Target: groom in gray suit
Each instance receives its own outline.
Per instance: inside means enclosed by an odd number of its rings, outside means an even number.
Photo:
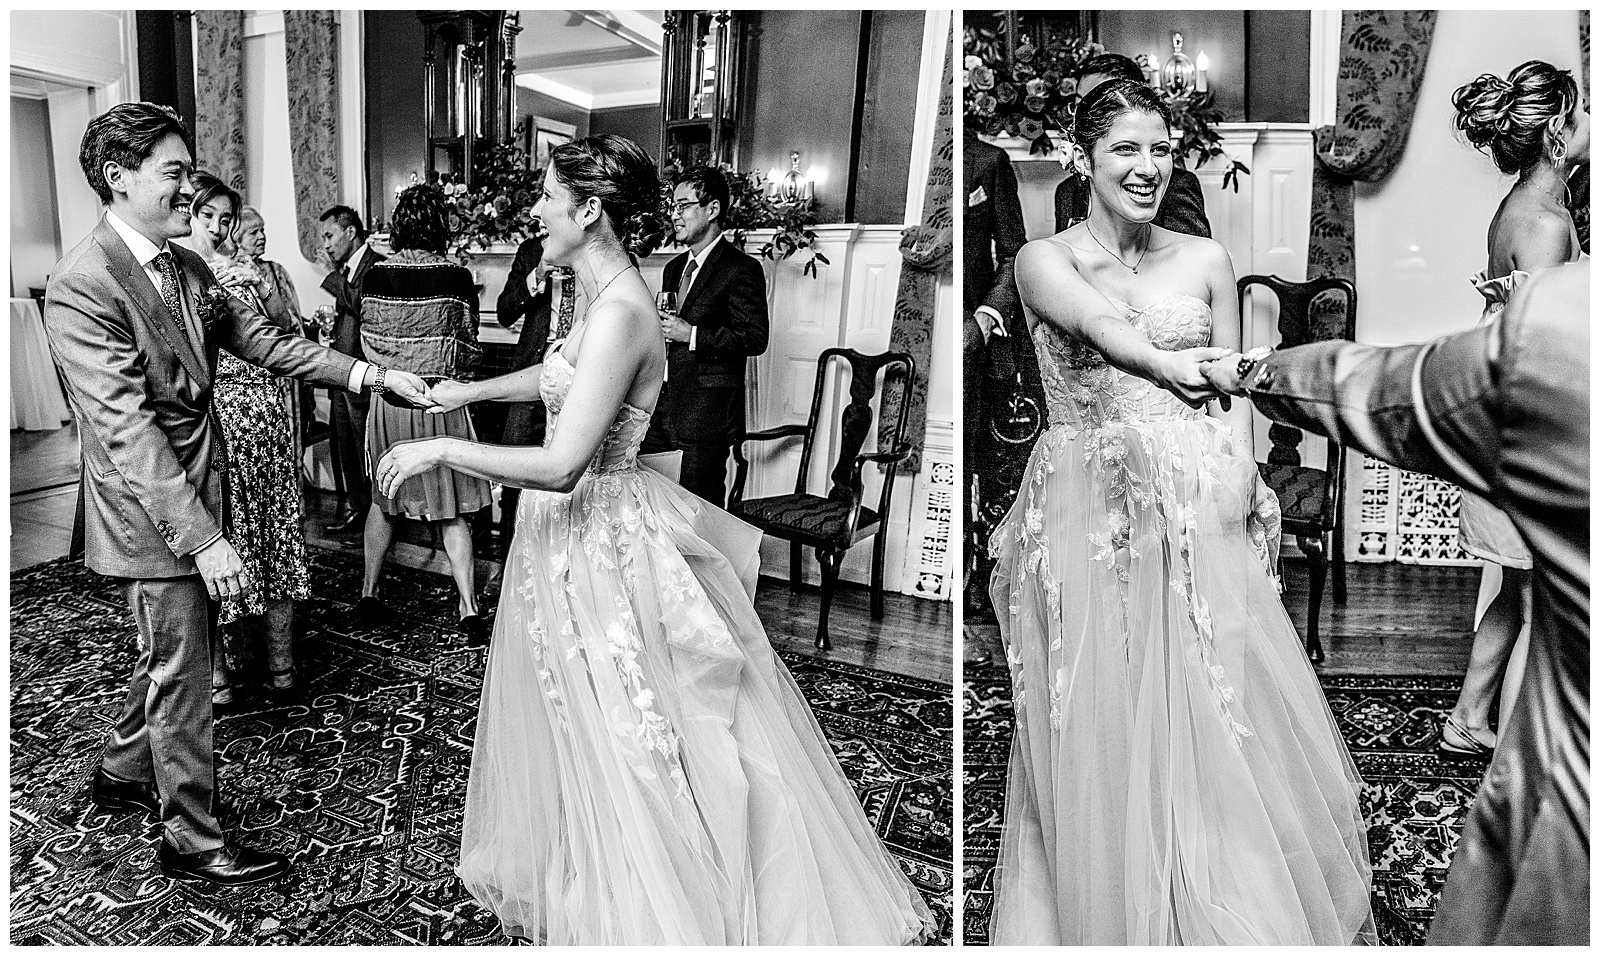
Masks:
[[[137,626],[139,651],[126,698],[91,786],[92,799],[106,810],[147,812],[162,821],[159,867],[168,877],[236,886],[275,878],[290,868],[284,855],[228,845],[214,815],[210,637],[220,597],[240,595],[252,586],[226,533],[229,454],[212,411],[213,378],[219,347],[273,372],[327,387],[371,390],[401,404],[429,404],[424,383],[407,373],[382,369],[284,333],[223,290],[200,257],[168,241],[189,234],[191,152],[187,128],[170,109],[146,103],[124,103],[89,122],[79,151],[82,171],[108,211],[96,228],[55,266],[46,297],[43,320],[80,429],[82,469],[72,551],[92,570],[117,579]]]

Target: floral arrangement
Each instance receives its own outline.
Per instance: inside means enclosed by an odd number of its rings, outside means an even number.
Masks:
[[[963,81],[967,127],[982,135],[1019,137],[1030,142],[1030,154],[1046,154],[1059,147],[1051,138],[1052,132],[1066,139],[1079,98],[1074,79],[1082,62],[1104,51],[1103,45],[1076,38],[1053,42],[1039,49],[1024,39],[1007,62],[1001,30],[970,25],[965,28]],[[1220,111],[1208,103],[1159,91],[1172,114],[1180,161],[1193,155],[1196,167],[1215,159],[1230,163],[1223,176],[1223,186],[1238,190],[1240,173],[1249,174],[1249,168],[1225,154],[1215,126],[1225,120]]]
[[[450,207],[450,251],[465,265],[473,247],[485,250],[498,243],[518,244],[534,234],[537,225],[531,211],[542,192],[542,172],[529,167],[526,153],[515,145],[503,144],[491,148],[474,161],[474,185],[470,190],[457,173],[440,174],[437,181]]]
[[[829,265],[829,260],[820,250],[815,232],[810,228],[817,223],[815,211],[809,206],[776,203],[766,195],[764,180],[759,173],[739,171],[728,163],[718,165],[728,183],[730,194],[730,207],[722,216],[724,230],[736,245],[743,248],[748,230],[772,228],[776,234],[757,251],[761,256],[774,261],[787,259],[804,250],[810,253],[802,268],[802,273],[816,278],[818,264]],[[670,206],[672,191],[682,167],[675,163],[664,171],[662,180],[663,216]]]

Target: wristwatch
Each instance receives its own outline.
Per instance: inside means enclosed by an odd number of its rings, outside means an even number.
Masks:
[[[385,379],[387,368],[382,366],[375,366],[377,370],[376,375],[370,388],[371,392],[376,395],[384,395],[388,390],[385,383]]]
[[[1267,346],[1260,346],[1240,355],[1237,362],[1236,372],[1241,388],[1248,376],[1261,361],[1273,353],[1274,349]]]

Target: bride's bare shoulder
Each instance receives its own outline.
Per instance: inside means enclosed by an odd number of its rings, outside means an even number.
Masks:
[[[1079,261],[1074,243],[1079,226],[1075,226],[1054,235],[1027,242],[1018,253],[1016,260],[1016,268],[1019,274],[1039,270],[1057,271],[1063,268],[1078,269]]]

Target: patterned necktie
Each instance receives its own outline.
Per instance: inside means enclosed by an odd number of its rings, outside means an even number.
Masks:
[[[560,279],[559,288],[559,299],[558,314],[553,339],[559,341],[565,339],[571,331],[575,310],[575,299],[572,276],[563,274]]]
[[[160,294],[174,320],[189,334],[197,348],[200,340],[195,330],[186,319],[181,304],[178,273],[174,257],[169,251],[161,251],[153,260],[162,277]]]

